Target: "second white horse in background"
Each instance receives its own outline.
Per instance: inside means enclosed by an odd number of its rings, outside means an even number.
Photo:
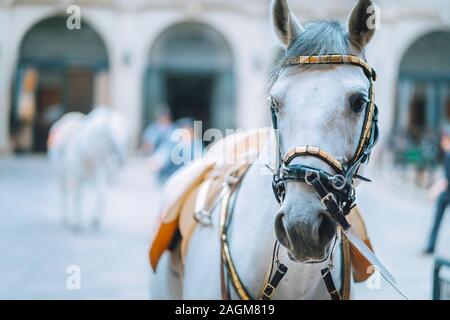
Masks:
[[[88,182],[94,183],[96,202],[95,211],[92,221],[92,226],[98,229],[104,211],[105,193],[108,181],[112,174],[125,162],[128,148],[128,134],[126,125],[119,113],[108,107],[103,106],[95,108],[90,114],[85,116],[77,112],[68,113],[53,125],[50,131],[48,149],[50,159],[57,169],[63,204],[63,220],[65,224],[70,226],[79,231],[83,225],[83,216],[81,211],[83,186]]]

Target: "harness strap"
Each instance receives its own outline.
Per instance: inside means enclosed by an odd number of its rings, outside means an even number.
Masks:
[[[276,155],[276,159],[275,161],[277,168],[280,166],[280,163],[282,159],[281,151],[279,147],[281,143],[280,141],[280,137],[279,133],[277,113],[279,112],[279,110],[275,100],[270,97],[269,98],[271,105],[271,115],[274,132],[276,141],[278,147],[278,151]]]
[[[221,264],[220,265],[221,290],[223,300],[229,300],[230,298],[229,291],[227,286],[226,277],[226,268],[224,250],[225,243],[224,241],[223,234],[225,231],[226,213],[224,210],[225,203],[228,203],[231,193],[228,189],[223,197],[223,201],[220,218],[221,241],[220,257]]]
[[[362,155],[367,149],[367,145],[371,137],[374,120],[376,106],[375,105],[375,100],[373,79],[369,77],[370,86],[369,89],[369,100],[367,104],[366,111],[363,128],[362,129],[357,149],[351,162],[356,162]]]
[[[321,270],[322,277],[328,292],[332,300],[350,300],[351,274],[351,257],[350,253],[349,242],[344,233],[340,228],[341,239],[342,269],[341,277],[342,279],[341,290],[337,291],[331,272],[333,266],[331,265]],[[268,271],[268,278],[266,284],[263,288],[261,295],[260,300],[270,300],[273,296],[279,284],[289,269],[277,261],[277,269],[273,277],[271,279],[272,268],[275,257],[276,244],[274,250],[274,255],[272,259],[272,263]]]
[[[225,271],[228,271],[232,285],[241,300],[252,300],[250,295],[244,286],[240,278],[232,261],[227,237],[226,232],[226,223],[228,215],[228,205],[232,192],[230,189],[225,196],[223,200],[222,210],[221,215],[220,221],[221,231],[221,259],[222,263],[221,268],[221,273],[222,295],[224,299],[230,299],[229,294],[227,288],[225,276]]]
[[[254,300],[244,285],[238,274],[232,259],[229,247],[227,233],[227,227],[229,219],[229,204],[231,196],[240,182],[240,180],[232,187],[228,186],[223,198],[222,203],[220,219],[221,263],[221,285],[222,297],[225,301],[230,299],[230,293],[227,286],[226,275],[229,275],[231,283],[240,300]],[[349,299],[351,270],[350,259],[350,254],[348,242],[345,237],[344,233],[342,233],[341,241],[343,260],[342,284],[341,293],[337,292],[331,273],[331,267],[328,266],[329,270],[323,269],[322,274],[323,279],[331,298],[334,300],[338,298]],[[277,261],[277,268],[272,278],[270,278],[271,270],[268,274],[269,281],[265,284],[260,300],[270,300],[273,296],[278,286],[288,270],[285,265]],[[269,271],[273,267],[273,258]]]
[[[355,157],[351,166],[346,171],[346,180],[348,181],[352,180],[352,177],[355,176],[359,168],[362,163],[366,163],[369,159],[370,156],[373,149],[377,143],[379,138],[378,117],[378,108],[374,103],[373,105],[374,109],[373,110],[372,122],[372,126],[370,130],[370,136],[368,140],[364,150],[362,150],[358,158]],[[363,178],[362,180],[364,181],[368,180]],[[358,176],[359,180],[362,178]]]
[[[240,167],[236,170],[231,170],[227,175],[227,182],[224,188],[226,188],[222,200],[220,216],[220,243],[221,250],[220,254],[221,264],[220,269],[222,298],[225,300],[229,300],[230,296],[227,284],[226,276],[228,275],[232,285],[241,300],[252,300],[252,298],[243,284],[237,272],[231,257],[228,241],[227,232],[230,218],[229,213],[229,204],[232,194],[238,187],[250,165],[243,166],[245,167]]]
[[[287,61],[284,65],[285,67],[297,65],[306,65],[329,64],[344,64],[360,66],[363,70],[367,77],[371,78],[376,82],[377,75],[374,69],[364,60],[357,56],[353,55],[322,55],[300,56],[296,57]]]
[[[321,181],[319,176],[317,172],[312,171],[312,174],[316,176],[311,180],[307,180],[307,183],[313,186],[321,199],[321,202],[335,221],[337,221],[344,230],[348,230],[351,226],[346,219],[343,211],[339,205],[335,196],[332,192],[328,192]]]
[[[262,293],[260,300],[270,300],[272,297],[277,287],[282,279],[285,275],[288,269],[285,265],[284,265],[280,263],[277,265],[277,269],[274,275],[270,281],[266,284]]]
[[[351,284],[351,261],[350,246],[349,241],[345,234],[341,228],[341,239],[342,261],[342,277],[343,281],[340,294],[343,300],[350,300]]]
[[[332,276],[331,271],[333,267],[331,264],[325,268],[321,270],[321,274],[329,294],[332,300],[350,300],[351,274],[351,258],[350,253],[349,242],[344,233],[342,229],[340,229],[341,241],[341,252],[342,260],[341,267],[342,269],[341,274],[342,282],[340,291],[337,290]]]
[[[327,266],[327,267],[321,270],[322,277],[332,300],[342,300],[341,296],[339,292],[336,288],[333,280],[331,272],[332,266]]]

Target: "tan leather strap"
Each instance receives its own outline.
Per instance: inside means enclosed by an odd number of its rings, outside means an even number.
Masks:
[[[300,146],[295,148],[288,151],[282,163],[289,164],[292,160],[292,159],[301,155],[308,156],[308,155],[317,157],[323,160],[329,164],[338,172],[342,172],[343,170],[341,163],[334,157],[329,153],[325,151],[318,147],[306,145],[304,146]]]
[[[349,241],[345,235],[341,228],[341,244],[343,260],[343,275],[341,291],[341,296],[343,300],[350,300],[351,286],[351,259]]]
[[[354,55],[312,55],[310,56],[299,56],[291,59],[287,61],[284,65],[285,67],[289,66],[298,65],[307,65],[330,64],[346,64],[358,66],[362,68],[368,77],[372,78],[375,81],[377,77],[375,70],[365,61],[359,57]]]
[[[230,277],[231,282],[236,292],[241,300],[251,300],[251,298],[244,287],[235,268],[234,264],[232,260],[229,248],[228,241],[226,233],[226,223],[228,215],[228,206],[232,191],[230,188],[225,194],[223,199],[220,218],[221,252],[221,280],[222,296],[228,299],[229,296],[227,292],[227,288],[225,276],[225,269],[227,270]]]
[[[241,166],[241,165],[231,170],[230,170],[226,176],[226,185],[223,187],[226,188],[222,201],[219,224],[220,229],[221,259],[221,281],[222,297],[225,299],[229,299],[229,294],[226,279],[226,273],[228,273],[232,285],[241,300],[250,300],[252,299],[250,295],[246,290],[237,272],[234,264],[232,260],[228,242],[227,231],[227,223],[229,211],[229,205],[230,199],[233,193],[237,188],[245,175],[250,165]]]
[[[221,237],[220,242],[221,246],[220,253],[220,259],[221,263],[220,266],[221,286],[222,300],[229,300],[230,298],[227,285],[226,278],[226,264],[225,260],[226,258],[224,253],[225,249],[225,245],[226,245],[224,240],[226,240],[224,236],[225,230],[225,224],[227,217],[228,203],[231,195],[231,191],[227,190],[224,194],[222,201],[222,205],[220,217],[220,233]]]
[[[358,159],[361,155],[370,138],[373,124],[373,119],[375,115],[375,95],[374,91],[373,78],[369,78],[370,83],[369,102],[368,110],[366,113],[366,118],[364,119],[364,123],[361,134],[359,143],[353,159]]]

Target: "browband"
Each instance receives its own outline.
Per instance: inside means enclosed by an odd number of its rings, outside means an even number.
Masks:
[[[376,81],[377,75],[375,70],[364,60],[357,56],[353,55],[338,55],[333,54],[329,55],[320,55],[302,56],[298,56],[287,61],[282,65],[285,67],[297,65],[328,64],[346,64],[360,66],[364,71],[368,77]]]

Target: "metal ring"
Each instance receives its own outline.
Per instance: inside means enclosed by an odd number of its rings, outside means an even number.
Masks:
[[[338,175],[334,175],[330,180],[331,184],[332,185],[334,189],[339,190],[339,191],[344,189],[346,185],[346,180],[344,176],[340,174],[336,174]]]

